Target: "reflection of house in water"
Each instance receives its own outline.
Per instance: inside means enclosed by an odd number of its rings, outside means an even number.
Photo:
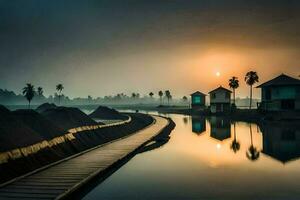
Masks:
[[[185,125],[188,124],[188,117],[183,117],[183,122]]]
[[[230,120],[225,118],[217,117],[211,117],[210,121],[211,129],[211,133],[210,135],[211,137],[221,141],[231,137],[231,131]]]
[[[206,123],[205,118],[201,117],[193,117],[192,115],[192,132],[193,132],[199,135],[204,132],[206,131]]]
[[[271,156],[271,157],[284,163],[288,162],[288,161],[296,159],[300,157],[300,125],[296,125],[288,122],[283,123],[277,122],[273,122],[275,123],[262,124],[263,140],[263,148],[262,152],[267,155]]]

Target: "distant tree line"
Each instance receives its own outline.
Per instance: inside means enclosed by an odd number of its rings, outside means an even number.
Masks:
[[[57,84],[55,88],[57,92],[56,92],[48,97],[44,97],[44,91],[42,87],[37,87],[36,90],[34,85],[28,82],[22,90],[22,95],[18,95],[11,91],[5,90],[0,89],[0,104],[8,104],[12,105],[17,104],[24,104],[24,96],[27,101],[29,109],[32,102],[39,104],[47,102],[51,103],[55,103],[59,105],[73,105],[96,104],[136,104],[155,103],[158,101],[160,105],[166,105],[170,106],[170,103],[189,105],[188,97],[184,96],[180,99],[174,100],[170,90],[161,91],[163,90],[157,91],[157,99],[154,92],[149,92],[149,94],[142,96],[138,93],[133,92],[131,95],[127,95],[124,93],[119,93],[115,95],[94,98],[90,95],[87,96],[87,98],[80,98],[80,97],[71,99],[63,94],[64,87],[63,84]],[[247,85],[249,85],[250,91],[249,108],[251,109],[253,101],[252,96],[253,85],[259,81],[259,78],[256,71],[248,71],[245,76],[244,79]],[[239,82],[238,77],[233,76],[233,77],[229,79],[229,86],[233,92],[233,105],[236,106],[236,90],[239,86]]]
[[[94,98],[90,95],[88,95],[85,98],[79,97],[71,99],[63,93],[64,89],[64,84],[57,84],[55,87],[56,92],[54,94],[47,97],[44,94],[44,89],[40,86],[36,88],[33,84],[27,83],[23,89],[21,94],[17,94],[12,91],[4,90],[0,89],[0,104],[11,105],[23,105],[27,103],[29,108],[31,104],[36,104],[35,105],[48,102],[49,103],[54,103],[60,105],[75,105],[98,104],[153,104],[160,105],[181,104],[187,104],[187,97],[180,99],[173,99],[170,90],[160,91],[155,94],[154,92],[149,92],[148,95],[140,95],[140,93],[134,92],[129,95],[123,93],[119,93],[115,95],[110,95],[102,97],[98,97]]]

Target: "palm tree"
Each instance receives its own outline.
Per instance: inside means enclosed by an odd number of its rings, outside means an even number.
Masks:
[[[43,94],[43,92],[44,92],[42,87],[38,87],[37,90],[37,92],[40,98]]]
[[[167,90],[165,92],[166,99],[167,98],[168,104],[169,106],[169,102],[172,97],[170,92],[171,91]]]
[[[30,110],[30,103],[34,96],[35,92],[34,86],[30,83],[27,83],[25,87],[23,88],[22,92],[25,97],[28,101],[29,102],[28,106]]]
[[[235,154],[240,148],[240,144],[237,140],[236,135],[236,130],[235,121],[233,125],[234,125],[234,139],[231,144],[231,148],[234,152]]]
[[[162,91],[159,91],[158,94],[160,98],[160,105],[162,105],[162,101],[163,93]]]
[[[149,95],[152,99],[154,94],[153,92],[150,92]]]
[[[131,96],[134,100],[135,99],[137,95],[134,93],[133,92]]]
[[[93,99],[92,96],[88,95],[87,99],[88,99],[89,104],[91,104]]]
[[[252,71],[249,71],[245,76],[245,82],[248,83],[246,84],[250,86],[250,102],[249,109],[251,109],[252,103],[252,86],[257,82],[259,82],[259,78],[256,72]]]
[[[62,95],[62,91],[64,88],[65,87],[61,84],[57,84],[59,85],[56,85],[56,90],[58,91],[59,95],[58,94],[59,101],[59,105],[60,103],[60,99]]]
[[[229,78],[229,85],[231,89],[232,87],[233,93],[233,103],[235,106],[235,88],[236,90],[239,86],[239,82],[238,78],[233,76],[230,80]]]
[[[250,123],[250,130],[251,144],[246,153],[247,158],[252,161],[254,161],[258,159],[260,155],[260,154],[256,147],[254,147],[253,143],[252,128]]]

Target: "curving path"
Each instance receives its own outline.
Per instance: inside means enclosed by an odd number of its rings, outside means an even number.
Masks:
[[[51,165],[35,172],[16,179],[5,185],[0,188],[0,199],[59,199],[67,197],[71,193],[87,182],[92,178],[123,158],[137,149],[162,131],[169,123],[167,119],[153,115],[154,122],[147,127],[131,135],[111,142],[103,145],[98,146],[66,159],[54,165]]]

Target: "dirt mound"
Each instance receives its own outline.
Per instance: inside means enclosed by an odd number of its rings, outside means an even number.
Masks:
[[[36,111],[40,113],[41,113],[47,110],[48,109],[52,109],[57,107],[55,104],[51,103],[46,103],[42,104],[36,108]]]
[[[42,137],[24,123],[13,115],[14,114],[2,106],[0,108],[0,151],[5,151],[21,147],[27,146],[33,144],[42,140]]]
[[[50,147],[45,148],[35,153],[15,160],[11,160],[7,163],[0,164],[0,183],[29,172],[33,170],[67,157],[83,151],[93,147],[131,134],[145,127],[153,122],[153,118],[147,115],[139,113],[127,113],[133,119],[128,123],[118,126],[107,127],[90,131],[83,131],[75,134],[75,139]],[[16,138],[13,139],[17,140]]]
[[[46,139],[51,139],[55,137],[63,135],[65,133],[63,129],[60,128],[44,117],[44,116],[33,110],[17,110],[12,112],[14,116],[25,124],[33,130],[43,138]]]
[[[119,120],[118,119],[122,120],[127,119],[127,116],[121,114],[117,111],[114,109],[103,106],[99,106],[96,110],[89,115],[90,117],[100,119]]]
[[[0,105],[0,106],[0,116],[3,112],[3,114],[11,112],[5,107],[6,106]]]
[[[69,107],[55,107],[57,108],[48,109],[41,113],[46,118],[51,121],[57,126],[66,131],[72,128],[81,127],[81,126],[94,125],[99,124],[92,119],[87,115],[77,108]]]

